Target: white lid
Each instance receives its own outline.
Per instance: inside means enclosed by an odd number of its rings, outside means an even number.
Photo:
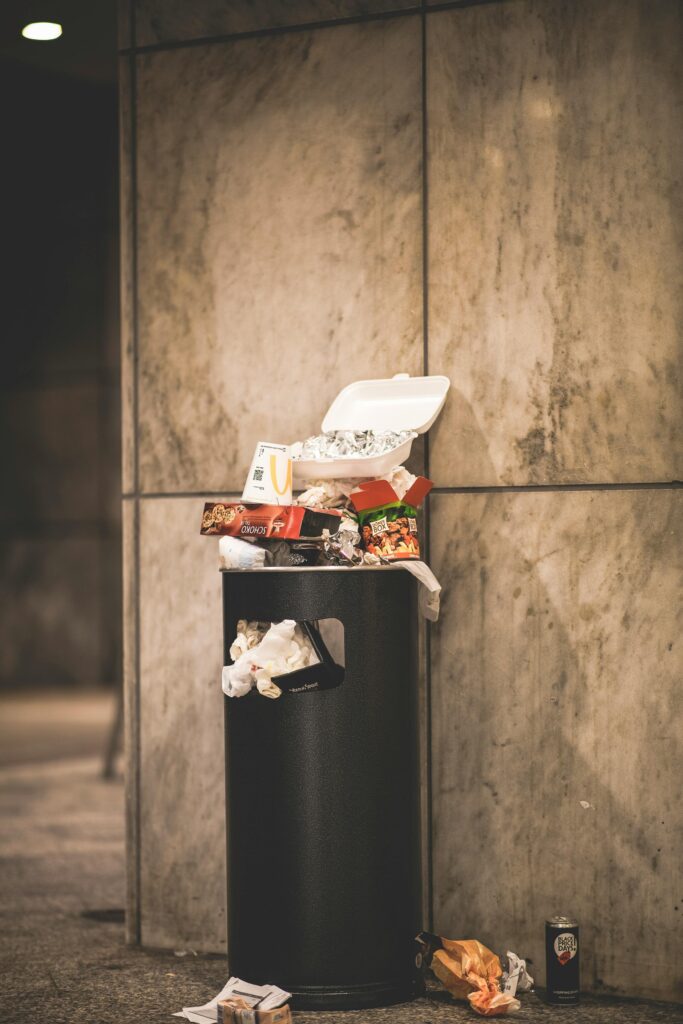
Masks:
[[[324,432],[342,430],[389,430],[394,431],[413,430],[419,433],[426,432],[435,420],[443,405],[450,385],[450,379],[442,375],[414,377],[399,372],[393,378],[359,381],[348,385],[338,394],[323,419],[322,428]]]

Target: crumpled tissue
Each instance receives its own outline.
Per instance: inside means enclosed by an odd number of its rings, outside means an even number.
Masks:
[[[305,482],[308,488],[295,498],[295,503],[309,507],[332,507],[345,505],[349,496],[359,485],[361,478],[347,479],[315,480]],[[417,478],[403,466],[393,469],[383,476],[378,478],[389,482],[401,500]]]
[[[507,959],[507,970],[503,972],[501,980],[502,991],[513,996],[518,992],[526,992],[532,990],[534,983],[534,979],[529,973],[527,968],[526,961],[513,952],[509,951],[506,953]]]
[[[222,667],[222,690],[228,697],[243,697],[255,686],[262,695],[276,700],[283,692],[273,678],[319,662],[309,639],[295,620],[286,620],[273,624],[263,632],[261,623],[249,623],[241,619],[238,623],[238,633],[230,649],[230,656],[234,657],[233,650],[238,656],[232,665]]]

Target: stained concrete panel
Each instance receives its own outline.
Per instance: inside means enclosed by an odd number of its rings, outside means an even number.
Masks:
[[[680,897],[681,676],[683,496],[680,491],[625,491],[438,495],[432,499],[432,562],[444,589],[441,621],[432,630],[432,743],[435,930],[453,937],[476,936],[496,950],[512,949],[532,958],[535,976],[543,980],[543,920],[555,913],[575,915],[581,924],[583,985],[590,990],[674,999],[682,998],[666,950],[676,949],[683,906]]]
[[[359,378],[422,370],[420,35],[405,18],[388,21],[149,54],[138,59],[138,105],[139,441],[141,486],[146,492],[241,489],[257,441],[291,442],[318,431],[324,412],[340,388]]]
[[[682,311],[678,276],[683,256],[683,194],[678,186],[683,159],[683,133],[678,129],[683,106],[682,5],[674,0],[524,0],[514,3],[487,4],[430,14],[427,19],[429,192],[429,370],[450,375],[454,390],[431,436],[431,472],[440,485],[663,481],[683,478],[681,367]]]
[[[125,762],[126,876],[126,926],[127,940],[132,943],[139,942],[139,874],[140,852],[139,789],[139,742],[140,730],[138,665],[138,568],[137,559],[138,503],[132,500],[122,501],[122,605],[123,639],[122,664],[124,711],[123,749]]]
[[[221,589],[216,539],[199,536],[203,503],[201,499],[145,499],[140,502],[140,689],[139,700],[140,886],[141,940],[144,945],[220,952],[226,948],[225,815],[223,730]]]

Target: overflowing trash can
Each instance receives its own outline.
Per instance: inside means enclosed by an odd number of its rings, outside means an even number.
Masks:
[[[264,700],[256,688],[238,701],[225,696],[228,900],[228,958],[231,973],[258,983],[273,983],[292,993],[295,1009],[365,1008],[410,1000],[422,987],[415,961],[415,937],[421,927],[417,581],[411,573],[361,565],[353,571],[335,565],[223,570],[224,665],[231,665],[231,649],[239,621],[300,624],[317,653],[315,663],[274,679],[282,691],[278,700]],[[343,657],[330,653],[320,624],[334,619],[343,638]]]
[[[422,991],[428,969],[452,995],[486,1017],[515,1013],[521,1005],[515,994],[533,988],[525,960],[509,949],[503,958],[476,939],[451,939],[421,930],[418,617],[438,621],[441,587],[425,558],[424,503],[434,483],[407,467],[413,441],[431,427],[445,402],[450,383],[444,375],[413,377],[401,372],[390,378],[352,382],[339,392],[322,420],[322,433],[293,443],[258,441],[241,497],[204,503],[200,534],[217,539],[223,586],[224,655],[221,682],[225,704],[229,980],[206,1005],[182,1010],[188,1021],[218,1020],[218,1024],[291,1024],[290,998],[295,1009],[359,1009],[408,1001]],[[557,941],[562,958],[579,947],[564,933]]]

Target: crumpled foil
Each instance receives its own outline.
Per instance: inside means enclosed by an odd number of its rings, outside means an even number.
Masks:
[[[363,551],[360,547],[360,535],[357,521],[350,516],[343,518],[338,530],[332,535],[328,530],[323,530],[323,549],[327,561],[332,564],[361,564]]]
[[[380,456],[395,449],[408,440],[416,436],[414,431],[332,431],[310,437],[303,442],[300,451],[293,457],[302,460],[328,460],[344,458],[369,457]]]

